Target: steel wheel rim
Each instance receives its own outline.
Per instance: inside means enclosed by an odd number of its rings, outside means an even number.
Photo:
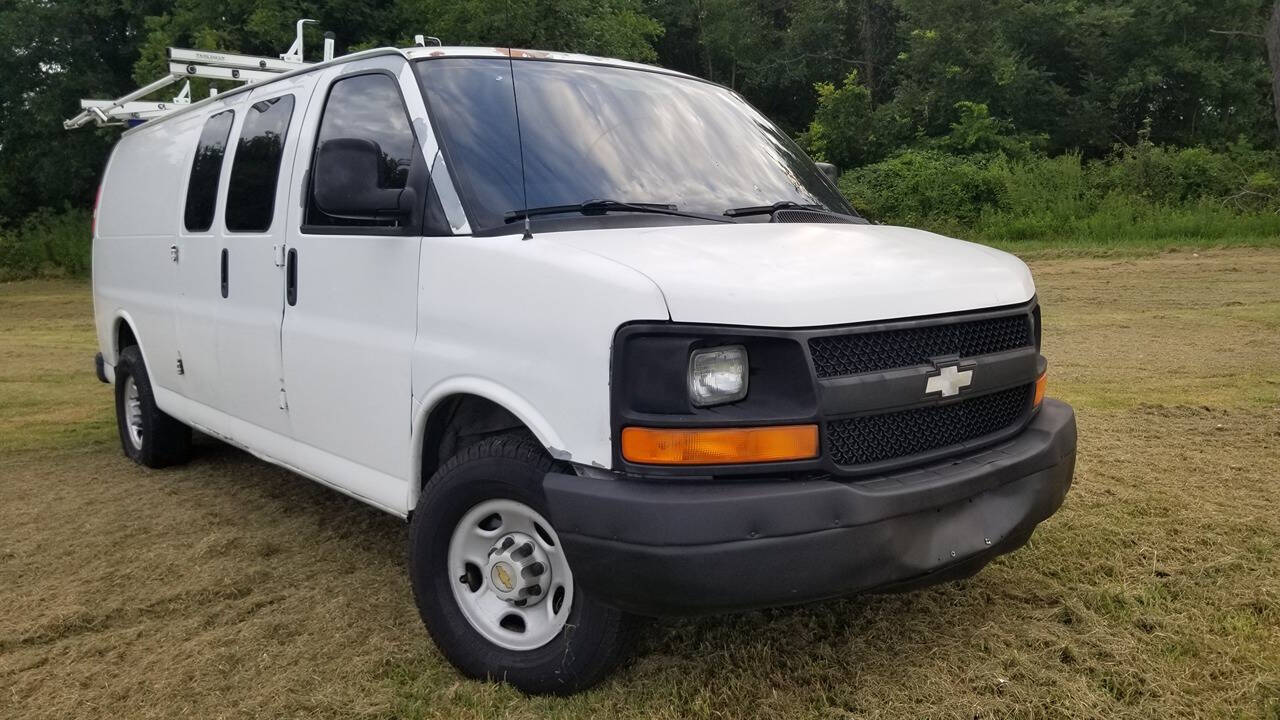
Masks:
[[[141,449],[143,440],[142,414],[139,390],[134,377],[130,375],[125,379],[124,392],[124,409],[126,430],[129,440],[135,449]]]
[[[448,549],[447,568],[453,595],[459,609],[470,625],[487,640],[508,650],[523,651],[534,650],[551,642],[565,626],[573,601],[573,579],[558,537],[549,522],[529,506],[514,500],[496,499],[479,503],[464,515],[455,527]],[[490,571],[503,561],[502,550],[495,551],[505,539],[515,536],[517,545],[527,542],[534,546],[533,562],[545,564],[546,588],[537,600],[522,606],[504,598],[503,588],[496,586],[504,574]]]

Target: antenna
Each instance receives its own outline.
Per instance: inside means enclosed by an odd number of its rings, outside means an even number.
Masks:
[[[296,24],[296,37],[294,42],[287,52],[279,56],[282,60],[300,63],[304,61],[304,27],[308,24],[317,24],[318,21],[311,19],[299,19]]]

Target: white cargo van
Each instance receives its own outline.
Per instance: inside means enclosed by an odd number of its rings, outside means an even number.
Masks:
[[[146,467],[186,461],[194,428],[409,521],[410,569],[417,607],[442,652],[466,675],[503,679],[529,692],[570,692],[602,679],[624,656],[637,616],[714,612],[921,586],[973,574],[996,556],[1019,547],[1061,504],[1072,480],[1076,441],[1073,410],[1044,396],[1046,363],[1040,352],[1040,310],[1027,266],[1009,254],[926,232],[867,223],[785,134],[727,88],[660,68],[581,56],[490,48],[418,47],[369,51],[291,70],[167,113],[124,133],[105,170],[94,228],[93,279],[100,379],[114,385],[123,452]]]

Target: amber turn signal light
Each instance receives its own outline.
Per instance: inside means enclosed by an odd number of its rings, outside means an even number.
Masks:
[[[687,429],[665,429],[634,427],[624,428],[621,435],[622,455],[627,461],[642,464],[673,465],[710,465],[775,462],[817,458],[819,448],[818,429],[816,425],[785,426],[746,428]]]
[[[1035,384],[1035,389],[1033,406],[1037,407],[1040,406],[1045,396],[1047,385],[1047,372],[1039,377]]]

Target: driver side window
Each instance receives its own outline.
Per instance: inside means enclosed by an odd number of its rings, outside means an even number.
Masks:
[[[348,77],[334,83],[325,104],[313,157],[305,225],[323,227],[396,227],[403,224],[406,211],[399,205],[409,201],[396,192],[405,190],[415,164],[423,164],[396,81],[389,76],[375,73]],[[334,171],[342,171],[346,198],[335,198],[333,193],[316,192],[318,187],[332,186]],[[319,161],[322,155],[339,160],[326,164]],[[317,173],[326,173],[326,183],[317,183]]]

